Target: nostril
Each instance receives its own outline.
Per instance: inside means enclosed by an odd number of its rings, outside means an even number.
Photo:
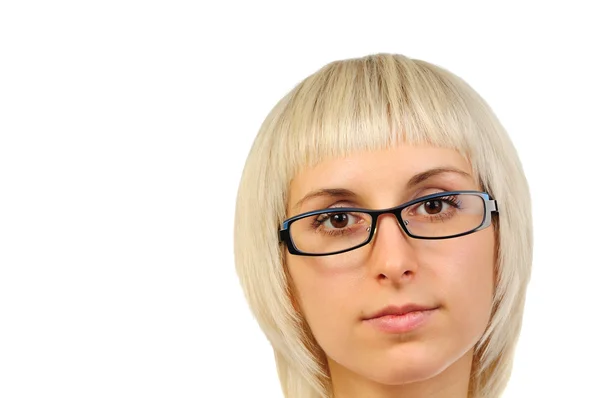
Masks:
[[[414,277],[414,271],[411,269],[406,269],[400,274],[396,274],[396,276],[395,276],[391,273],[389,273],[389,275],[385,273],[381,273],[379,274],[377,279],[381,281],[388,280],[388,279],[393,280],[391,279],[402,280],[409,280]]]

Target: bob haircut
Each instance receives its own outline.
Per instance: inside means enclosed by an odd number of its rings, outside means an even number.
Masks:
[[[488,105],[467,83],[447,70],[423,61],[396,54],[376,54],[363,57],[332,62],[305,79],[276,104],[263,123],[249,153],[242,175],[238,191],[235,216],[234,247],[236,270],[250,308],[273,348],[282,390],[286,398],[331,397],[331,385],[325,354],[316,342],[301,314],[295,308],[292,285],[285,264],[285,246],[279,243],[278,231],[286,213],[290,182],[297,173],[328,158],[346,156],[358,151],[383,149],[398,145],[428,145],[456,150],[468,160],[482,188],[498,201],[500,214],[493,222],[496,239],[495,285],[492,313],[487,329],[475,347],[470,383],[469,397],[499,397],[505,388],[511,373],[515,348],[521,328],[527,286],[531,273],[533,237],[529,188],[517,153],[505,130]]]

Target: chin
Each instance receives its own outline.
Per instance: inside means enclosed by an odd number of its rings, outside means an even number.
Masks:
[[[423,381],[432,378],[436,376],[445,370],[448,366],[430,361],[421,362],[409,361],[399,365],[396,363],[391,363],[377,368],[370,370],[368,375],[364,375],[372,380],[385,385],[400,385]]]
[[[430,346],[424,348],[421,343],[414,346],[409,346],[395,347],[385,354],[381,353],[376,357],[372,357],[370,363],[374,365],[357,371],[365,377],[381,384],[388,385],[400,385],[418,382],[433,378],[444,372],[455,363],[462,356],[452,355],[441,347]]]

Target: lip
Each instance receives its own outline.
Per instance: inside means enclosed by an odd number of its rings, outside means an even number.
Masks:
[[[435,311],[439,308],[414,304],[408,304],[401,307],[393,306],[386,307],[372,315],[369,316],[362,321],[385,333],[406,333],[414,330],[426,324]]]

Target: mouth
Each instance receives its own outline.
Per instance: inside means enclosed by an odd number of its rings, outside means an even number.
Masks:
[[[392,306],[386,307],[379,311],[363,319],[365,323],[384,333],[390,333],[394,334],[411,332],[425,325],[440,307],[410,304],[400,307]]]

